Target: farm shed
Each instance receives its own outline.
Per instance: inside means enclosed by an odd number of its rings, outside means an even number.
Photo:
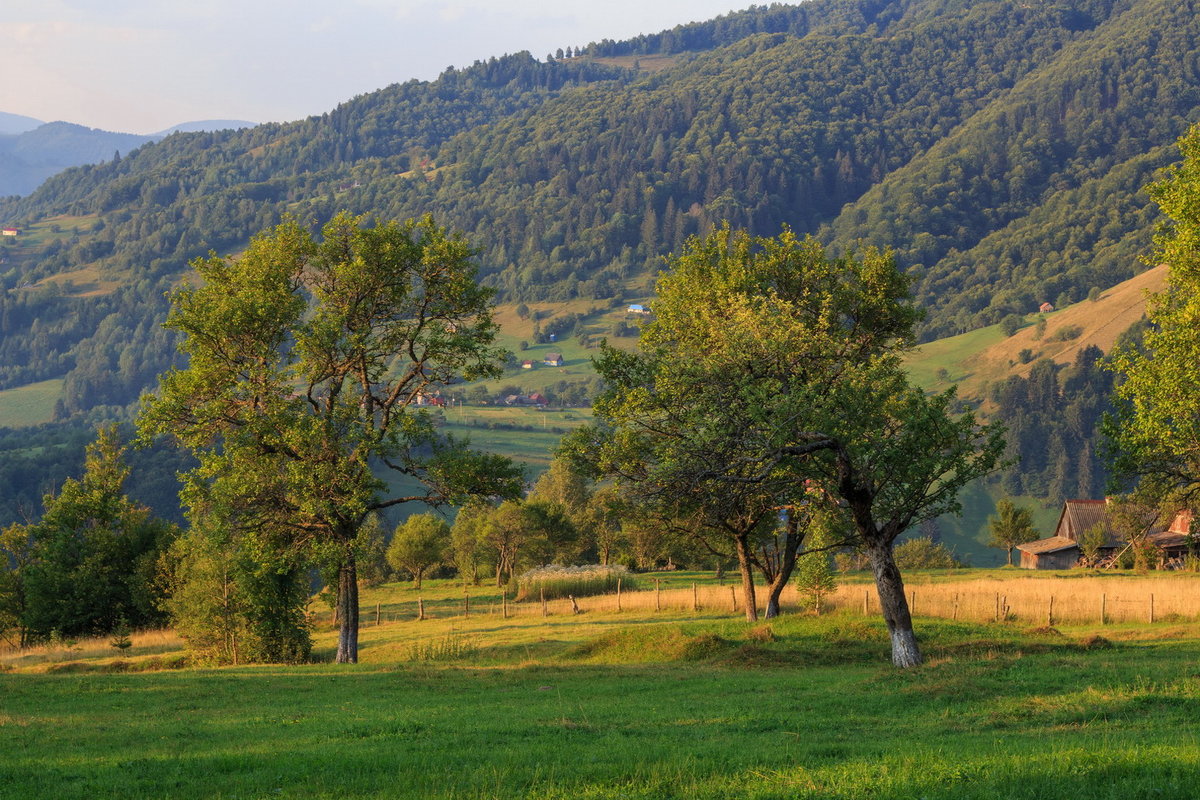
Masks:
[[[1084,500],[1076,499],[1065,503],[1053,536],[1018,546],[1021,567],[1029,569],[1066,569],[1075,566],[1082,555],[1079,542],[1084,533],[1096,524],[1102,526],[1106,536],[1104,545],[1101,549],[1101,555],[1115,555],[1128,544],[1114,529],[1108,511],[1108,500]],[[1181,561],[1187,553],[1192,513],[1186,509],[1176,513],[1169,527],[1165,530],[1153,531],[1146,537],[1160,549],[1162,565],[1171,567],[1173,562]]]
[[[1109,518],[1107,500],[1074,499],[1065,502],[1053,535],[1047,538],[1019,545],[1021,567],[1031,569],[1065,569],[1075,566],[1082,554],[1078,543],[1085,532],[1097,524],[1105,529],[1106,539],[1102,552],[1111,552],[1120,543]]]

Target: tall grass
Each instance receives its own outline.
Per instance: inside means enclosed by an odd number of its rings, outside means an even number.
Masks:
[[[1144,575],[1067,573],[1046,576],[1023,573],[998,577],[994,574],[976,577],[966,570],[959,576],[916,574],[906,577],[906,591],[915,615],[973,622],[1013,620],[1034,624],[1092,624],[1101,622],[1102,609],[1105,623],[1150,623],[1153,602],[1153,622],[1200,619],[1200,574],[1178,573]],[[546,584],[546,607],[536,602],[540,596],[537,582],[523,583],[518,598],[535,601],[503,606],[497,600],[473,601],[470,615],[555,616],[582,613],[612,614],[617,612],[678,614],[739,615],[745,612],[739,584],[716,585],[679,580],[679,576],[623,575],[619,596],[614,582],[599,594],[587,594],[583,581],[562,580]],[[822,604],[826,614],[836,612],[877,616],[881,612],[873,583],[854,579],[845,580]],[[383,616],[384,623],[415,619],[415,601],[409,604],[393,604]],[[780,597],[784,613],[795,613],[805,607],[794,585],[787,586]],[[426,606],[427,617],[462,617],[460,602]],[[759,589],[759,612],[764,611],[765,591]],[[638,579],[637,589],[629,586]]]
[[[577,598],[618,592],[618,584],[622,590],[636,590],[636,581],[624,566],[612,565],[559,566],[555,565],[529,571],[518,577],[516,600],[521,601],[544,599],[548,600],[572,597]]]
[[[7,645],[0,646],[0,669],[25,667],[69,661],[111,658],[130,659],[179,651],[183,646],[182,639],[171,629],[154,629],[134,632],[130,635],[131,647],[121,650],[112,645],[114,635],[74,640],[68,639],[36,645],[22,649]]]
[[[961,581],[925,582],[916,577],[905,582],[914,615],[980,622],[1008,619],[1039,624],[1072,623],[1139,623],[1200,618],[1200,575],[1175,573],[1139,576],[1077,573],[1042,577],[982,578]],[[831,607],[879,613],[879,606],[873,587],[862,584],[842,585],[831,599]]]

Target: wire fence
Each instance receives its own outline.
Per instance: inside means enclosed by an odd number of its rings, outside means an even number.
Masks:
[[[933,583],[911,582],[905,586],[912,615],[980,622],[1015,620],[1038,625],[1183,621],[1200,620],[1200,576],[1175,574],[1166,576],[1072,577],[981,579]],[[738,617],[746,612],[741,584],[676,586],[666,587],[656,583],[653,587],[593,596],[555,599],[532,598],[520,603],[493,591],[473,598],[469,586],[458,600],[442,598],[428,604],[422,599],[363,606],[360,617],[363,626],[411,620],[486,615],[508,618],[603,613],[725,614]],[[875,615],[881,611],[873,583],[844,583],[821,600],[821,611]],[[779,597],[783,613],[814,612],[812,601],[789,584]],[[760,615],[765,609],[767,589],[759,585],[756,598]],[[331,625],[336,621],[330,613],[323,620]]]

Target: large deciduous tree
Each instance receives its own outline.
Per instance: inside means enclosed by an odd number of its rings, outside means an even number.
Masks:
[[[571,446],[608,474],[616,475],[639,495],[673,503],[710,529],[724,529],[736,546],[746,584],[752,557],[748,542],[771,508],[799,505],[814,494],[835,500],[853,522],[855,539],[869,557],[893,645],[893,662],[902,667],[920,663],[920,655],[891,546],[910,525],[957,508],[956,494],[965,483],[991,470],[1003,445],[999,430],[980,426],[970,413],[957,413],[952,392],[930,397],[909,385],[899,362],[919,314],[909,301],[908,283],[888,253],[868,248],[858,257],[829,258],[816,241],[797,239],[789,230],[766,240],[724,228],[691,244],[659,281],[655,320],[643,330],[639,355],[607,351],[598,366],[612,389],[596,404],[602,427],[576,435]],[[780,565],[790,572],[802,534],[783,545],[794,550]]]
[[[437,504],[476,494],[507,497],[518,490],[519,474],[506,459],[476,453],[437,433],[432,419],[414,406],[422,395],[455,379],[495,375],[504,354],[493,344],[496,329],[490,313],[491,291],[477,285],[470,247],[427,219],[365,227],[361,220],[340,214],[324,227],[320,242],[293,219],[254,238],[245,253],[235,258],[206,257],[193,263],[201,282],[176,290],[167,326],[181,333],[189,365],[163,375],[158,393],[144,398],[140,420],[144,437],[168,433],[196,454],[201,464],[189,476],[183,499],[227,511],[220,518],[244,535],[278,542],[337,566],[338,662],[357,661],[358,605],[355,540],[363,520],[373,511],[413,501]],[[386,482],[380,471],[405,480]]]
[[[1150,299],[1147,310],[1150,323],[1142,347],[1127,345],[1113,353],[1112,368],[1126,378],[1116,388],[1115,413],[1105,421],[1105,431],[1111,439],[1114,477],[1127,483],[1137,483],[1140,496],[1152,502],[1164,501],[1195,508],[1200,499],[1200,355],[1200,125],[1194,126],[1179,142],[1184,161],[1169,170],[1165,178],[1150,187],[1150,193],[1170,220],[1156,238],[1157,250],[1155,261],[1169,265],[1166,290]]]

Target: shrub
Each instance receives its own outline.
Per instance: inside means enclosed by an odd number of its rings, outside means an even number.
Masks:
[[[637,588],[635,579],[622,565],[589,565],[569,567],[552,565],[526,572],[517,579],[516,601],[540,599],[543,591],[546,600],[571,596],[578,597],[615,592],[619,580],[624,590],[633,590]]]
[[[1083,332],[1082,326],[1076,325],[1069,325],[1061,328],[1056,331],[1052,338],[1055,341],[1069,341],[1080,337]]]
[[[1006,337],[1011,337],[1024,326],[1024,316],[1017,314],[1009,314],[1004,317],[1000,323],[1002,331]]]
[[[936,544],[928,537],[910,539],[895,547],[894,552],[895,562],[900,569],[943,569],[961,566],[949,549],[940,543]]]

